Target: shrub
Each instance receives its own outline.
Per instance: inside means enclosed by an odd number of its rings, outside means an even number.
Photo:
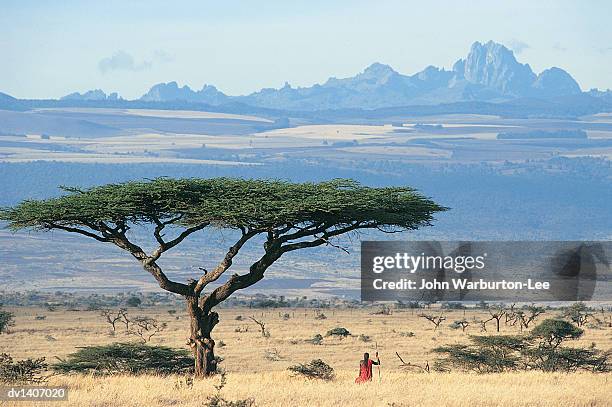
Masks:
[[[345,328],[341,327],[337,327],[327,331],[326,336],[337,336],[343,338],[351,335],[349,331]]]
[[[379,310],[376,311],[371,314],[375,315],[391,315],[392,311],[390,307],[384,304],[380,306]]]
[[[359,336],[359,340],[363,342],[371,342],[372,340],[370,336],[364,334],[360,334]]]
[[[130,307],[138,307],[141,305],[142,301],[140,298],[133,296],[126,301],[126,305]]]
[[[316,359],[307,364],[300,364],[289,367],[288,370],[297,374],[301,375],[310,379],[319,379],[327,381],[333,380],[335,376],[334,369],[330,366],[320,359]]]
[[[0,383],[21,385],[28,384],[35,384],[44,382],[46,379],[42,374],[47,367],[45,362],[45,358],[31,359],[30,358],[19,361],[13,361],[12,357],[9,354],[3,353],[0,356]]]
[[[193,371],[194,360],[187,350],[170,348],[163,346],[152,346],[143,344],[127,343],[114,343],[109,345],[105,345],[85,347],[70,355],[65,359],[52,366],[53,370],[63,373],[90,373],[98,375],[129,374],[142,374],[146,373],[157,374],[172,374],[189,373]]]
[[[436,370],[443,371],[449,370],[454,367],[466,371],[472,371],[480,373],[498,373],[507,370],[513,370],[517,368],[519,359],[515,353],[506,351],[504,345],[509,344],[516,345],[516,340],[523,340],[517,337],[502,335],[504,336],[478,337],[474,336],[470,337],[474,345],[455,344],[438,347],[433,350],[433,352],[446,354],[446,358],[437,360],[434,366]]]
[[[456,329],[454,330],[461,329],[463,333],[464,332],[466,331],[464,330],[468,327],[470,323],[464,318],[465,319],[455,321],[451,324],[448,326],[452,329]]]
[[[206,402],[205,407],[255,407],[255,400],[251,398],[233,401],[227,400],[218,394],[208,397]]]
[[[320,334],[316,334],[312,339],[308,339],[307,342],[308,342],[315,345],[321,345],[323,341],[323,336]]]
[[[584,325],[593,314],[587,305],[581,302],[577,302],[568,307],[565,311],[563,316],[570,319],[571,321],[575,323],[580,327]]]
[[[264,354],[264,358],[267,360],[272,361],[279,361],[283,359],[283,357],[278,349],[274,348],[270,349],[265,350]]]
[[[603,352],[592,346],[588,349],[564,347],[562,343],[566,340],[579,338],[583,333],[582,329],[578,328],[566,321],[553,319],[547,319],[534,328],[530,335],[522,335],[470,336],[471,344],[454,344],[435,348],[434,352],[444,354],[445,358],[436,361],[435,368],[439,370],[449,370],[454,367],[462,370],[483,373],[499,372],[522,369],[526,370],[557,371],[573,372],[579,369],[589,370],[595,372],[605,372],[610,371],[609,359],[611,352]]]
[[[4,333],[8,333],[8,328],[12,326],[14,326],[14,314],[11,312],[0,309],[0,334]]]
[[[561,342],[567,339],[578,339],[584,332],[583,330],[564,320],[552,319],[546,319],[531,331],[531,336],[542,340],[546,346],[555,347],[559,346]]]

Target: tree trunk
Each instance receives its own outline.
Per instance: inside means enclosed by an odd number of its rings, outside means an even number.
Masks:
[[[194,371],[195,377],[206,377],[216,374],[217,362],[214,353],[215,342],[211,337],[211,333],[214,327],[218,322],[218,314],[209,310],[205,311],[198,307],[197,298],[188,297],[188,310],[190,317],[191,326],[190,333],[190,338],[188,342],[192,349],[194,354]]]

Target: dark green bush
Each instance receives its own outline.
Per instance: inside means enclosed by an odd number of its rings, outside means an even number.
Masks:
[[[45,382],[45,377],[41,374],[47,369],[47,364],[44,362],[46,358],[31,359],[27,359],[19,361],[14,361],[10,355],[3,352],[0,356],[0,383],[20,385],[29,384],[35,384]]]
[[[351,335],[349,331],[345,328],[341,327],[337,327],[327,331],[326,336],[333,336],[346,337]]]
[[[70,355],[66,359],[52,365],[54,371],[64,373],[92,373],[98,375],[127,374],[159,374],[164,375],[178,373],[189,373],[193,371],[194,360],[187,350],[170,348],[163,346],[153,346],[137,343],[116,343],[107,345],[85,347]]]
[[[14,314],[11,312],[0,309],[0,334],[8,332],[8,328],[12,326],[14,326]]]
[[[322,335],[318,334],[316,334],[313,338],[306,340],[308,342],[315,345],[321,345],[324,339]]]
[[[328,381],[332,380],[335,376],[334,369],[330,366],[320,359],[316,359],[306,364],[300,364],[289,367],[288,370],[300,375],[301,375],[310,379],[319,379]]]

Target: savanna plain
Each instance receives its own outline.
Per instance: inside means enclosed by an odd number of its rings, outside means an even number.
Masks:
[[[437,356],[431,349],[444,344],[467,343],[469,335],[495,334],[494,320],[487,326],[488,332],[482,334],[479,323],[473,322],[465,330],[449,328],[453,320],[478,321],[489,314],[481,310],[445,310],[446,319],[435,331],[433,324],[418,316],[421,310],[397,310],[388,315],[373,313],[376,309],[323,309],[326,319],[317,319],[318,311],[311,309],[279,309],[267,310],[236,308],[220,310],[220,322],[213,333],[217,343],[216,352],[221,358],[226,382],[219,392],[227,401],[252,398],[257,406],[496,406],[611,406],[612,375],[608,373],[558,373],[524,372],[491,374],[423,372],[420,368],[405,368],[396,353],[406,362],[423,367],[434,362]],[[59,402],[36,402],[35,406],[205,406],[208,397],[218,393],[221,377],[192,381],[186,376],[160,376],[152,375],[130,376],[52,375],[46,385],[68,387],[68,400]],[[138,340],[124,334],[119,326],[115,334],[98,311],[71,311],[58,309],[52,312],[42,308],[23,307],[10,309],[17,317],[11,334],[0,335],[0,352],[10,353],[15,359],[44,356],[51,363],[76,351],[80,347]],[[167,329],[152,337],[150,344],[185,348],[189,319],[165,306],[129,310],[167,323]],[[336,374],[333,381],[308,380],[291,373],[287,367],[320,358],[333,367]],[[601,350],[612,349],[611,327],[586,329],[584,335],[570,346],[587,347],[593,343]],[[362,385],[353,384],[359,369],[359,361],[365,351],[374,354],[378,350],[382,364],[379,371],[375,366],[373,382]],[[344,326],[352,335],[342,339],[325,335],[328,330]],[[519,326],[507,326],[502,322],[500,334],[518,334]],[[259,326],[248,317],[264,322],[270,337],[262,337]],[[559,311],[549,310],[540,319],[559,317]],[[317,333],[324,336],[321,344],[316,345],[309,342]],[[0,405],[25,405],[29,402],[0,402]],[[430,310],[438,316],[440,310]]]

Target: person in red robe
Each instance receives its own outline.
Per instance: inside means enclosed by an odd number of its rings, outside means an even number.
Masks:
[[[359,376],[355,379],[355,383],[359,383],[359,384],[367,382],[372,380],[372,365],[380,365],[380,360],[378,356],[378,352],[376,352],[376,361],[371,360],[369,357],[369,353],[365,352],[364,355],[364,359],[360,361],[360,369]]]

